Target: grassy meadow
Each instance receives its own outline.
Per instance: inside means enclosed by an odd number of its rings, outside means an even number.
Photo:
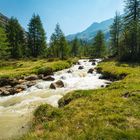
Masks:
[[[71,59],[65,60],[63,61],[58,59],[54,60],[48,59],[34,59],[28,60],[30,59],[12,60],[7,61],[1,60],[0,63],[0,78],[14,78],[23,76],[27,76],[33,74],[38,74],[41,70],[46,69],[46,70],[48,69],[52,69],[52,71],[55,71],[53,72],[64,69],[71,67],[73,63],[76,63],[77,59],[75,58],[76,59]]]
[[[59,102],[59,108],[54,108],[48,105],[43,105],[39,107],[34,113],[34,118],[32,123],[32,127],[29,133],[21,138],[24,140],[139,140],[140,138],[140,65],[136,64],[119,63],[114,61],[108,62],[103,62],[98,66],[98,70],[103,73],[107,77],[112,77],[118,80],[110,85],[110,86],[103,89],[82,91],[74,91],[64,96]]]

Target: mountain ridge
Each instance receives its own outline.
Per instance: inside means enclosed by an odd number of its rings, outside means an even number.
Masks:
[[[83,39],[81,40],[91,41],[96,35],[99,30],[102,30],[103,31],[105,35],[105,39],[108,40],[110,36],[109,30],[111,25],[112,25],[113,21],[113,18],[112,18],[105,20],[99,23],[98,22],[94,22],[87,28],[83,31],[75,34],[71,34],[67,36],[66,37],[68,41],[72,41],[74,38]]]

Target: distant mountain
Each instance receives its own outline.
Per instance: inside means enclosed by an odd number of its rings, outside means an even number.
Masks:
[[[10,19],[1,13],[0,14],[0,26],[5,27],[7,24],[9,20]]]
[[[68,41],[70,41],[74,39],[76,36],[79,40],[80,39],[88,41],[91,41],[96,35],[99,30],[102,30],[103,31],[105,35],[105,39],[108,40],[110,36],[109,30],[111,25],[112,25],[113,21],[113,18],[106,20],[100,23],[95,22],[95,23],[92,24],[92,25],[82,32],[75,34],[69,35],[66,37]]]

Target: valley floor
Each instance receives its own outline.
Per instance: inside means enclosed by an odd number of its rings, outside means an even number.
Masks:
[[[34,114],[33,125],[31,131],[27,135],[23,136],[22,140],[139,140],[140,138],[140,65],[136,64],[130,64],[120,63],[113,61],[108,62],[104,62],[99,65],[98,68],[104,75],[107,78],[111,78],[115,79],[119,80],[110,85],[110,86],[103,89],[83,91],[75,91],[64,96],[59,102],[59,108],[54,108],[48,105],[42,105],[36,110]],[[118,79],[124,78],[121,80]]]

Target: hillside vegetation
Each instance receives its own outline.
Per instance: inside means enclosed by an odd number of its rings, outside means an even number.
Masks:
[[[43,105],[39,107],[34,113],[34,117],[33,124],[31,131],[21,139],[26,140],[47,140],[45,139],[52,140],[113,140],[140,140],[140,79],[140,66],[137,64],[132,64],[120,63],[112,61],[110,62],[104,62],[100,64],[98,68],[106,77],[113,76],[114,79],[123,78],[125,79],[120,80],[113,83],[108,87],[104,89],[93,90],[83,91],[74,91],[68,94],[62,98],[59,102],[59,108],[54,108],[48,105]]]

